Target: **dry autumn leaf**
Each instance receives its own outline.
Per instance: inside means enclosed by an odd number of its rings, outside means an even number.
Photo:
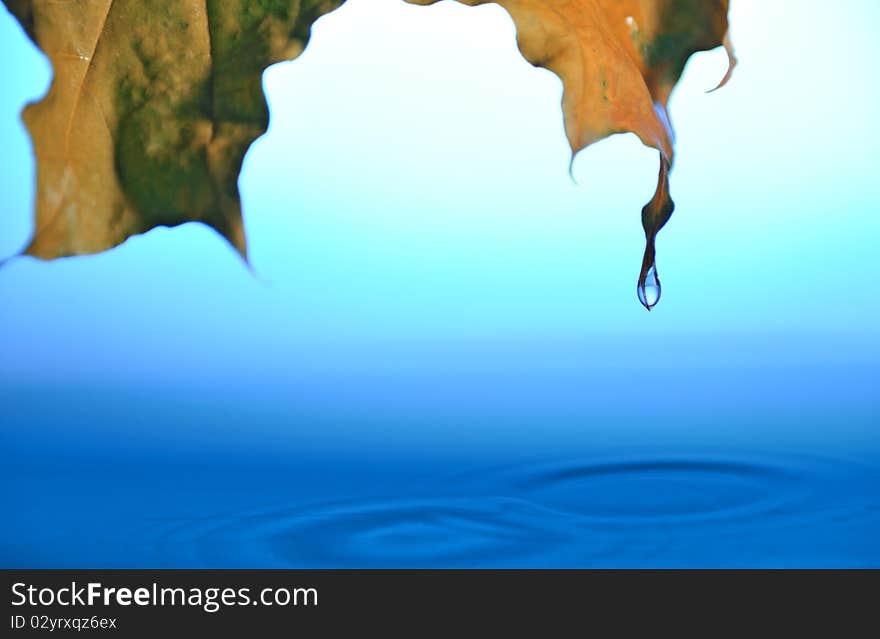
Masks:
[[[728,0],[457,0],[470,6],[496,2],[508,11],[516,24],[518,45],[525,58],[534,65],[547,68],[560,77],[564,85],[563,106],[566,133],[574,154],[595,142],[616,133],[633,132],[646,144],[660,153],[660,171],[655,195],[641,213],[646,236],[646,248],[638,284],[639,298],[649,311],[659,300],[660,286],[655,265],[655,237],[672,214],[674,207],[669,190],[669,173],[673,162],[674,136],[667,109],[669,97],[689,58],[694,52],[726,46],[730,62],[728,72],[719,85],[726,83],[736,62],[728,34]],[[414,4],[429,5],[439,0],[406,0]]]
[[[199,220],[218,230],[244,256],[246,251],[237,182],[245,151],[268,127],[268,111],[261,85],[262,71],[272,63],[296,57],[306,45],[313,21],[340,5],[342,0],[74,0],[69,1],[3,0],[34,41],[50,58],[55,75],[47,97],[23,111],[38,162],[35,233],[25,253],[46,259],[104,251],[154,227]]]
[[[24,111],[38,161],[36,231],[25,252],[44,259],[103,251],[153,227],[199,220],[217,229],[245,256],[246,247],[236,180],[248,146],[267,129],[268,115],[260,81],[263,70],[274,62],[295,57],[306,45],[312,23],[345,0],[79,0],[73,1],[3,0],[37,44],[51,59],[55,76],[47,97]],[[654,263],[654,238],[674,210],[668,187],[674,138],[667,112],[668,98],[691,54],[724,45],[734,60],[727,33],[728,0],[494,0],[508,11],[516,24],[519,47],[530,63],[550,69],[563,80],[565,128],[574,153],[613,133],[632,132],[661,155],[657,191],[642,213],[647,242],[639,283],[639,297],[649,310],[658,301],[660,290]],[[490,0],[458,0],[469,5],[486,4]],[[438,0],[406,0],[414,4],[431,5]]]

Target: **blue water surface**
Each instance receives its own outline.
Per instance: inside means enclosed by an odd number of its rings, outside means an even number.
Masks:
[[[211,231],[196,225],[155,231],[99,256],[45,263],[17,258],[0,269],[0,567],[880,567],[880,334],[875,243],[880,231],[874,36],[880,10],[874,1],[810,2],[733,2],[732,19],[741,64],[728,88],[706,96],[726,68],[722,50],[691,61],[671,105],[680,152],[672,183],[679,208],[657,244],[664,299],[650,315],[635,300],[643,237],[638,212],[653,190],[658,158],[629,135],[602,142],[577,158],[571,180],[556,77],[528,65],[517,52],[511,21],[498,6],[407,6],[397,0],[353,0],[320,23],[303,58],[268,70],[264,81],[273,114],[271,131],[249,152],[241,181],[252,271]],[[18,252],[32,231],[34,163],[18,111],[49,85],[49,67],[10,16],[0,9],[0,52],[4,73],[0,104],[0,256]],[[818,91],[817,76],[835,83]]]
[[[368,360],[364,370],[312,371],[271,388],[188,384],[169,388],[106,384],[6,384],[0,395],[4,409],[3,565],[14,566],[460,567],[469,566],[880,566],[880,457],[875,437],[877,364],[846,361],[813,366],[774,344],[755,339],[716,354],[718,363],[671,366],[650,361],[614,363],[617,345],[517,344],[422,347],[403,361],[385,348],[348,347],[344,360]],[[751,348],[764,352],[738,363],[735,357]],[[778,365],[770,372],[761,363],[770,351]],[[662,357],[664,348],[649,350],[652,358]],[[684,345],[669,345],[671,358]]]

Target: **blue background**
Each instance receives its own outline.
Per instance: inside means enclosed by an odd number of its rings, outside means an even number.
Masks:
[[[513,23],[497,5],[410,7],[396,0],[352,0],[316,25],[313,41],[301,59],[272,67],[264,77],[273,117],[270,133],[253,145],[241,181],[255,276],[212,231],[197,225],[155,231],[99,256],[45,263],[19,258],[0,269],[0,565],[5,567],[714,566],[880,566],[880,352],[876,244],[880,231],[874,33],[880,11],[873,0],[799,3],[733,1],[732,29],[742,63],[727,89],[706,95],[726,69],[723,51],[701,54],[691,62],[671,104],[680,152],[672,183],[678,210],[657,244],[664,299],[650,315],[635,300],[642,245],[639,211],[653,191],[657,156],[628,134],[605,141],[578,155],[570,179],[556,76],[527,64],[515,49]],[[18,112],[47,88],[51,70],[8,13],[0,12],[0,59],[4,60],[0,115],[0,256],[17,252],[32,232],[33,160]]]

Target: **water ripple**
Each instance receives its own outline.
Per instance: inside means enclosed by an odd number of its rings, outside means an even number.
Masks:
[[[561,532],[546,524],[547,515],[528,502],[506,498],[491,497],[480,499],[462,499],[450,498],[397,501],[391,500],[358,505],[346,504],[313,512],[306,518],[289,521],[268,538],[280,557],[291,560],[312,558],[330,564],[406,565],[415,559],[433,565],[464,565],[474,562],[491,562],[517,558],[524,560],[540,551],[552,540],[561,541]]]
[[[809,554],[818,564],[834,565],[854,545],[875,549],[874,534],[880,530],[880,512],[877,507],[878,468],[838,462],[788,459],[767,461],[724,458],[631,458],[577,461],[458,476],[420,489],[420,494],[363,500],[340,500],[253,513],[239,513],[177,523],[160,534],[160,553],[186,549],[190,564],[229,566],[231,558],[245,566],[391,567],[518,566],[620,566],[759,565],[775,552],[784,566],[786,554]]]
[[[653,459],[561,464],[520,473],[511,481],[530,499],[551,508],[600,521],[645,520],[718,519],[736,517],[752,517],[797,499],[800,495],[798,477],[788,469],[739,460],[685,459]]]
[[[561,527],[552,525],[552,513],[524,500],[501,497],[462,498],[430,498],[426,497],[323,504],[249,515],[217,517],[194,526],[184,525],[167,533],[164,540],[166,544],[190,546],[197,549],[200,560],[209,563],[219,562],[232,545],[237,545],[235,557],[260,564],[267,562],[289,566],[318,565],[341,567],[391,567],[412,565],[439,566],[526,562],[545,551],[548,544],[563,543],[566,533]]]

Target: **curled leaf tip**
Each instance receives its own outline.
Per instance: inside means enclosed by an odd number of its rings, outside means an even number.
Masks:
[[[722,88],[728,84],[738,63],[738,59],[736,55],[729,33],[724,36],[723,44],[728,56],[728,68],[725,75],[717,86],[707,91],[707,93],[712,93]]]

